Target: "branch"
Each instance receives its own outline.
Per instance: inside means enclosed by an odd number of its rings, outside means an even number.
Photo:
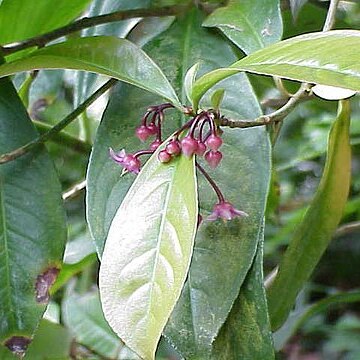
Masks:
[[[62,131],[57,134],[57,136],[50,139],[48,139],[62,146],[68,147],[75,151],[82,153],[87,154],[91,151],[91,143],[83,141],[63,131]],[[34,120],[32,121],[41,136],[46,133],[53,128],[50,125],[40,121]]]
[[[63,200],[67,200],[74,197],[81,191],[86,188],[86,180],[82,180],[81,182],[77,183],[67,190],[62,194],[62,198]]]
[[[185,10],[188,6],[167,6],[167,7],[144,9],[136,9],[124,11],[119,11],[108,14],[101,15],[88,18],[86,17],[80,19],[70,24],[41,35],[36,36],[21,42],[6,45],[2,47],[2,54],[5,56],[24,49],[35,46],[42,46],[54,40],[72,33],[101,24],[110,23],[132,18],[157,17],[176,15]]]
[[[73,121],[88,107],[97,99],[116,83],[118,81],[115,79],[110,79],[72,112],[56,125],[48,131],[36,139],[8,153],[4,154],[0,156],[0,165],[16,159],[24,155],[36,147],[53,138],[62,130]]]
[[[323,28],[323,32],[328,31],[332,29],[335,23],[336,19],[336,12],[339,2],[339,0],[331,0],[330,3],[326,18]]]
[[[295,108],[297,104],[310,98],[309,94],[310,94],[311,85],[305,83],[300,86],[298,91],[292,96],[290,98],[286,104],[279,109],[267,115],[263,115],[254,120],[236,120],[225,118],[220,118],[219,125],[223,126],[227,126],[233,128],[245,128],[259,126],[267,125],[280,122]]]

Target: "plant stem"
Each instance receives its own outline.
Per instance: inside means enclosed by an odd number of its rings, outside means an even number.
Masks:
[[[91,151],[91,143],[80,140],[73,136],[63,131],[62,131],[57,134],[57,136],[50,139],[52,141],[62,146],[68,147],[75,151],[82,153],[87,154]],[[33,123],[41,136],[53,128],[49,125],[40,121],[34,120],[33,119]]]
[[[169,16],[179,14],[185,10],[188,6],[181,6],[168,6],[159,8],[141,9],[136,9],[124,11],[119,11],[107,14],[95,16],[90,18],[86,17],[80,19],[70,24],[41,35],[30,38],[21,42],[16,43],[3,46],[2,51],[4,56],[8,55],[27,48],[37,46],[42,46],[54,40],[72,33],[91,27],[102,24],[110,23],[132,18],[154,17]]]
[[[73,121],[89,106],[98,98],[103,94],[118,81],[115,79],[110,79],[72,112],[56,125],[48,131],[36,139],[8,153],[4,154],[0,156],[0,165],[16,159],[23,155],[27,153],[36,147],[53,138],[62,130]]]
[[[335,23],[336,19],[336,13],[339,2],[339,0],[331,0],[330,3],[326,18],[323,28],[323,32],[328,31],[332,29]]]
[[[201,165],[196,161],[195,163],[197,168],[198,168],[203,175],[213,188],[218,198],[220,203],[225,201],[224,197],[220,189],[215,182]]]
[[[81,191],[86,188],[86,180],[82,180],[81,182],[75,184],[70,188],[64,192],[63,191],[62,198],[63,200],[67,200],[74,197]]]
[[[300,102],[309,99],[309,95],[311,87],[311,85],[304,83],[294,95],[290,97],[287,103],[279,109],[267,115],[263,115],[254,120],[235,120],[227,118],[220,118],[219,123],[222,126],[227,126],[233,128],[245,128],[259,126],[267,125],[279,122],[283,120],[296,106]]]

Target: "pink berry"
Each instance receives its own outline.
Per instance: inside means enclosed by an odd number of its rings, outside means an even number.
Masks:
[[[166,150],[169,154],[174,155],[179,155],[181,152],[181,147],[179,141],[175,140],[171,140],[166,146]]]
[[[154,140],[150,145],[150,150],[151,150],[155,151],[161,144],[161,141],[158,139]]]
[[[187,136],[181,140],[181,149],[185,156],[190,157],[195,153],[198,147],[198,141],[193,138],[189,136]]]
[[[170,154],[165,150],[163,150],[159,152],[158,157],[159,161],[163,163],[168,163],[172,158],[171,154]]]
[[[222,143],[222,139],[218,136],[214,134],[211,134],[207,139],[205,143],[209,148],[209,149],[213,150],[217,150],[221,147]]]
[[[203,156],[206,150],[206,146],[202,141],[201,143],[199,139],[198,142],[197,146],[198,145],[196,152],[196,155],[201,156]]]
[[[149,136],[151,136],[151,133],[147,126],[143,125],[141,125],[141,126],[137,128],[135,132],[137,137],[143,142],[146,141]]]
[[[220,162],[222,158],[222,153],[219,151],[209,150],[211,151],[206,152],[205,155],[205,159],[211,168],[216,168]]]

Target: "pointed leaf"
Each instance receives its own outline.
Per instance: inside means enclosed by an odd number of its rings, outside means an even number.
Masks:
[[[186,95],[187,98],[190,103],[192,103],[191,96],[193,83],[195,82],[196,76],[198,72],[200,66],[200,62],[199,62],[190,67],[190,68],[187,72],[184,79],[184,88]]]
[[[356,49],[360,48],[360,31],[354,30],[335,30],[333,31],[307,34],[282,41],[252,54],[240,60],[229,67],[215,70],[203,76],[195,82],[192,95],[193,100],[196,106],[204,93],[218,82],[240,71],[246,71],[260,74],[276,76],[300,81],[340,87],[357,91],[360,91],[360,52]]]
[[[44,68],[49,69],[55,69],[64,68],[89,71],[113,77],[126,82],[155,93],[174,103],[177,106],[181,106],[173,89],[164,75],[157,65],[139,48],[127,40],[109,36],[94,37],[71,39],[67,41],[37,50],[27,55],[20,59],[4,64],[0,66],[0,77],[6,76],[18,72]]]
[[[65,217],[61,198],[60,185],[53,165],[44,148],[39,148],[20,158],[0,166],[0,317],[1,321],[0,332],[0,343],[7,343],[9,348],[14,348],[10,339],[14,336],[22,336],[25,340],[20,341],[25,351],[27,339],[32,336],[44,311],[48,298],[48,290],[55,278],[61,263],[66,235]],[[5,153],[23,145],[37,136],[32,124],[20,99],[9,79],[1,79],[0,84],[0,153]]]
[[[264,2],[263,0],[231,0],[227,6],[218,9],[211,14],[202,25],[212,27],[217,27],[232,41],[247,54],[249,54],[280,40],[282,35],[282,21],[279,0],[268,0]]]
[[[145,359],[153,359],[157,345],[166,322],[178,299],[186,277],[192,253],[197,221],[197,196],[194,160],[181,156],[166,164],[160,163],[157,157],[160,148],[146,164],[134,182],[113,219],[103,253],[99,277],[101,299],[106,319],[125,344]]]
[[[263,231],[259,234],[260,238],[256,256],[252,265],[241,288],[240,293],[226,321],[213,345],[212,359],[217,360],[234,360],[238,359],[247,360],[260,360],[265,359],[269,360],[274,359],[274,352],[269,318],[267,308],[266,298],[263,280]]]
[[[21,41],[31,37],[45,33],[67,24],[78,16],[87,6],[91,0],[72,0],[70,4],[68,0],[57,0],[56,5],[56,11],[54,11],[54,4],[52,0],[37,0],[35,4],[33,0],[4,0],[0,2],[0,44],[4,44]]]
[[[351,151],[349,139],[350,107],[348,100],[344,100],[340,102],[338,118],[333,124],[328,141],[328,152],[324,170],[320,183],[314,198],[303,219],[298,225],[280,264],[278,273],[268,292],[269,311],[273,329],[280,327],[287,317],[293,306],[297,295],[311,275],[314,269],[327,247],[338,224],[341,219],[348,195],[350,183],[351,161]]]

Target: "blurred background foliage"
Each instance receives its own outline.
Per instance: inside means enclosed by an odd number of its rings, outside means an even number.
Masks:
[[[311,280],[299,296],[293,313],[283,327],[274,334],[279,359],[338,359],[355,360],[360,359],[360,116],[360,103],[358,95],[351,99],[352,112],[351,139],[353,155],[351,192],[342,222]],[[79,191],[65,200],[69,226],[69,239],[66,249],[63,268],[52,290],[53,298],[30,347],[25,359],[69,359],[129,359],[136,358],[124,348],[107,324],[102,315],[97,286],[97,276],[99,264],[91,238],[86,226],[84,191]],[[273,155],[273,175],[268,203],[265,233],[265,274],[269,274],[276,266],[294,228],[304,213],[318,185],[324,163],[328,131],[335,118],[337,103],[314,98],[301,104],[286,119],[281,129],[271,129],[274,146]],[[72,111],[79,96],[77,81],[85,81],[73,71],[42,71],[27,75],[21,74],[14,77],[14,83],[22,94],[30,115],[41,133]],[[55,163],[62,185],[64,193],[75,184],[83,182],[94,136],[109,94],[96,101],[81,119],[73,123],[54,141],[47,143],[47,147]],[[326,15],[327,1],[282,0],[285,39],[299,34],[321,30]],[[275,88],[271,78],[252,75],[249,77],[266,113],[276,109],[284,100],[281,93]],[[360,29],[360,1],[340,1],[336,28],[347,28]],[[178,355],[165,341],[161,341],[158,351],[157,359],[177,359]],[[115,2],[108,1],[110,7],[91,7],[91,14],[117,10]],[[200,1],[206,10],[211,10],[221,5],[226,1]],[[136,24],[122,24],[125,33],[131,31],[136,38]],[[285,87],[291,93],[299,86],[291,81],[284,81]],[[90,81],[92,87],[103,83],[104,79],[98,76]],[[174,1],[158,1],[162,6],[180,2]],[[0,358],[13,357],[0,349]],[[146,1],[136,1],[137,5],[148,5]],[[49,343],[58,345],[49,348]]]

